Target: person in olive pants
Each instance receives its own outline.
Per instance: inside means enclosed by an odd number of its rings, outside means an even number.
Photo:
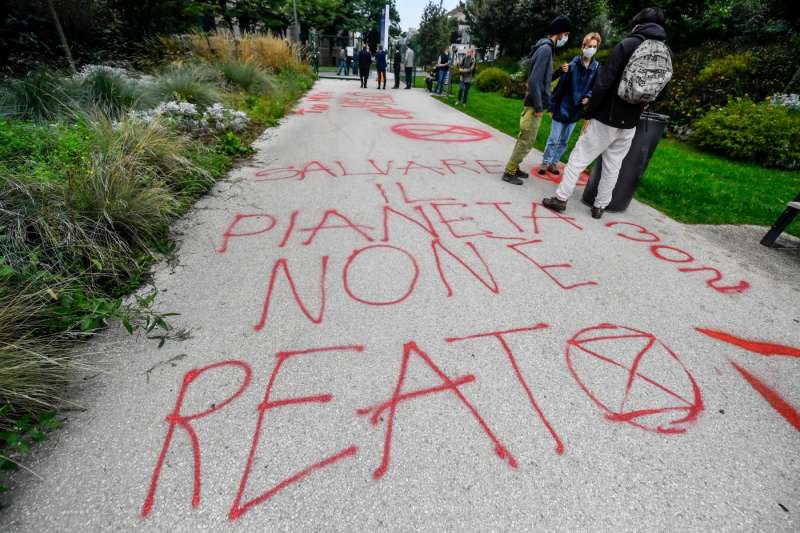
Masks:
[[[568,40],[571,24],[570,19],[564,16],[560,16],[551,22],[546,37],[539,40],[533,49],[531,69],[527,84],[527,91],[520,119],[520,129],[515,147],[507,164],[502,178],[505,182],[521,186],[524,178],[528,178],[528,174],[520,169],[519,165],[531,150],[537,135],[542,116],[550,100],[550,85],[552,81],[554,52],[556,47],[563,46]]]

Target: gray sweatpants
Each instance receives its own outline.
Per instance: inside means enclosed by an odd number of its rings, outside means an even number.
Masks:
[[[612,193],[617,181],[620,168],[623,160],[627,154],[636,131],[635,128],[627,129],[621,129],[608,126],[596,120],[591,120],[572,151],[563,173],[563,178],[556,192],[556,196],[561,200],[565,201],[569,199],[578,181],[581,172],[590,164],[601,155],[603,156],[602,173],[596,198],[594,203],[595,207],[606,208],[611,201]]]

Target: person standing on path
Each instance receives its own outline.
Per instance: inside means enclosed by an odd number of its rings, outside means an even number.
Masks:
[[[361,88],[367,88],[367,85],[372,58],[367,44],[364,44],[362,49],[358,55],[358,66],[361,83]]]
[[[346,47],[347,52],[345,72],[345,76],[349,76],[353,64],[354,48],[350,46]]]
[[[399,46],[397,46],[393,57],[393,64],[394,84],[393,89],[399,89],[400,85],[400,77],[402,65],[402,57]]]
[[[387,59],[387,54],[383,49],[383,45],[378,45],[378,50],[375,57],[377,73],[378,89],[386,90],[386,81]],[[381,88],[381,81],[383,85]]]
[[[645,8],[632,19],[633,33],[617,45],[604,65],[594,87],[587,112],[589,120],[570,157],[564,171],[564,176],[554,196],[543,200],[544,206],[556,211],[563,212],[578,180],[580,172],[599,156],[602,156],[602,173],[596,197],[591,212],[593,218],[599,219],[610,202],[623,160],[628,152],[642,113],[647,104],[664,95],[672,73],[671,53],[665,44],[664,13],[660,8]]]
[[[441,95],[443,90],[445,81],[448,73],[449,73],[449,65],[450,61],[449,48],[445,47],[440,55],[436,67],[436,78],[437,84],[435,92],[437,95]]]
[[[524,178],[528,178],[528,174],[522,171],[518,166],[532,149],[545,108],[549,104],[550,96],[550,89],[553,73],[553,60],[555,47],[563,46],[568,41],[572,21],[567,16],[559,16],[551,22],[546,36],[538,41],[534,48],[531,60],[531,68],[527,84],[527,91],[520,120],[520,129],[515,146],[502,177],[503,181],[517,185],[522,185]]]
[[[600,69],[599,63],[593,58],[599,48],[602,40],[599,33],[594,32],[585,36],[582,43],[582,54],[573,58],[570,63],[563,66],[559,81],[553,93],[550,103],[550,109],[552,116],[552,125],[543,156],[543,161],[538,172],[541,176],[548,172],[553,175],[559,175],[557,165],[566,150],[568,141],[577,123],[581,118],[592,94],[592,88]]]
[[[459,68],[460,78],[460,83],[456,105],[466,105],[469,91],[472,83],[476,66],[476,62],[474,56],[474,50],[470,47],[461,63]]]
[[[344,71],[345,71],[347,62],[347,56],[346,49],[342,46],[339,53],[339,62],[338,67],[337,76],[341,76]]]
[[[405,76],[405,81],[406,85],[405,89],[411,89],[413,69],[414,69],[415,54],[413,49],[409,45],[406,49],[404,60]]]

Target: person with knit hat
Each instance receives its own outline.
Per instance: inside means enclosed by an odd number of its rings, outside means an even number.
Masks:
[[[565,16],[559,16],[551,22],[546,36],[538,41],[534,47],[531,58],[531,67],[527,85],[527,91],[520,119],[520,129],[517,141],[502,177],[503,181],[517,185],[522,185],[524,178],[528,178],[528,174],[519,169],[519,165],[532,149],[544,111],[548,107],[550,99],[550,90],[553,74],[553,60],[555,48],[565,45],[568,39],[571,28],[571,20]]]
[[[668,84],[672,76],[671,52],[664,42],[667,38],[664,13],[660,8],[645,8],[633,18],[631,35],[621,41],[612,51],[595,82],[586,112],[587,121],[564,169],[563,176],[554,196],[543,199],[542,204],[549,209],[560,212],[564,212],[582,171],[593,161],[602,155],[602,172],[591,213],[592,218],[600,219],[611,200],[622,164],[630,148],[642,113],[649,103],[663,97],[668,89]],[[628,93],[633,88],[647,89],[645,98],[632,98]]]

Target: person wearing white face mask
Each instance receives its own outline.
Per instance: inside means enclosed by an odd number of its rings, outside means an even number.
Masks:
[[[624,39],[612,50],[597,79],[586,112],[587,122],[564,170],[564,174],[554,196],[543,199],[542,203],[545,207],[560,212],[564,211],[578,181],[580,173],[595,159],[602,155],[602,173],[591,214],[594,219],[601,219],[606,207],[610,204],[621,166],[629,150],[642,113],[649,103],[664,96],[672,75],[671,53],[664,43],[666,37],[664,12],[659,8],[645,8],[637,14],[631,22],[633,29],[630,36]]]
[[[527,92],[522,113],[520,119],[520,129],[515,147],[507,164],[502,178],[505,182],[522,186],[524,178],[528,178],[528,174],[520,169],[519,165],[531,150],[536,137],[542,116],[549,103],[550,97],[550,88],[553,77],[553,60],[555,47],[566,45],[571,27],[571,20],[565,16],[560,16],[552,21],[547,32],[547,37],[540,39],[534,47],[531,57],[531,68],[527,84]]]
[[[582,43],[582,54],[572,59],[570,63],[562,66],[562,73],[550,101],[550,110],[552,118],[552,124],[550,133],[543,155],[543,161],[538,171],[539,175],[551,174],[558,175],[557,165],[566,150],[568,141],[578,121],[582,118],[584,109],[591,97],[594,83],[600,71],[600,64],[593,58],[602,41],[600,34],[593,32],[585,36]]]

